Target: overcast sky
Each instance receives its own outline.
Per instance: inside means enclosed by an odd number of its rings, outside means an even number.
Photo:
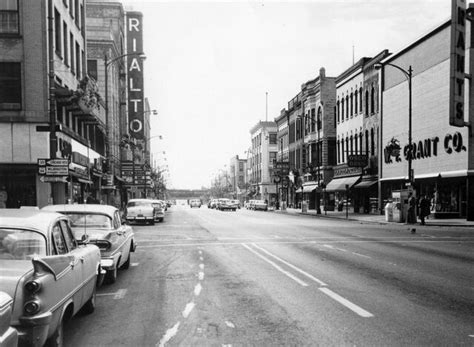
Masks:
[[[169,185],[173,188],[194,188],[209,187],[212,177],[236,155],[245,158],[245,152],[250,144],[249,129],[260,120],[273,120],[287,104],[300,90],[301,84],[316,77],[321,67],[325,67],[327,76],[336,77],[350,66],[362,57],[372,57],[384,49],[395,52],[419,38],[450,17],[450,0],[366,1],[349,0],[341,1],[319,0],[300,2],[250,1],[176,2],[125,0],[126,10],[142,11],[144,16],[145,94],[152,108],[158,110],[151,123],[151,150],[159,165],[168,165],[170,174]],[[268,92],[268,114],[266,106],[266,92]]]

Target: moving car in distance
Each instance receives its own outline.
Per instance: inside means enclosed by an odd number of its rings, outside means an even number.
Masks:
[[[253,203],[253,210],[259,210],[268,211],[268,204],[263,200],[255,200]]]
[[[154,226],[155,220],[160,217],[155,217],[155,209],[152,203],[152,200],[148,199],[132,199],[128,201],[126,206],[125,215],[126,221],[130,223],[134,222],[137,223],[146,223],[144,224],[150,223]]]
[[[165,211],[167,210],[166,203],[162,200],[152,200],[152,205],[154,208],[154,222],[163,222],[163,221],[165,217]]]
[[[217,205],[217,209],[221,211],[225,210],[229,210],[236,211],[237,207],[232,203],[230,199],[224,198],[220,199],[218,199]]]
[[[71,222],[71,228],[74,234],[75,240],[88,240],[89,243],[94,244],[99,247],[101,254],[101,266],[106,272],[105,281],[108,283],[115,283],[117,276],[118,269],[129,269],[131,258],[131,252],[135,251],[137,245],[132,228],[122,222],[119,211],[116,207],[108,205],[92,204],[64,204],[62,205],[51,205],[45,206],[42,210],[58,212],[68,216]]]
[[[200,199],[191,199],[189,203],[189,205],[191,208],[195,207],[200,208],[202,204]]]
[[[217,201],[219,200],[215,199],[211,199],[208,204],[208,208],[214,209],[217,208]]]
[[[70,226],[68,217],[58,213],[40,210],[0,209],[0,290],[6,293],[13,298],[13,309],[10,325],[18,331],[19,345],[36,346],[50,345],[59,346],[63,345],[63,324],[81,310],[85,313],[91,313],[95,310],[96,300],[96,289],[99,278],[102,276],[100,250],[96,245],[77,243]]]
[[[241,204],[239,200],[235,199],[231,200],[231,203],[239,209],[241,208]]]

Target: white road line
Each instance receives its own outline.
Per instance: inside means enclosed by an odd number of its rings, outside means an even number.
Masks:
[[[200,271],[198,274],[198,277],[201,282],[204,278],[204,272]]]
[[[235,328],[235,325],[230,321],[225,321],[226,326],[228,326],[230,328]]]
[[[130,266],[135,267],[139,265],[139,263],[131,263]]]
[[[272,236],[276,239],[281,239],[281,236],[275,235]]]
[[[199,267],[202,271],[204,268],[204,264],[201,263],[200,265],[199,263]]]
[[[373,317],[373,314],[363,309],[357,305],[353,303],[342,297],[328,288],[324,287],[318,289],[330,297],[348,308],[357,314],[362,317],[367,318]]]
[[[254,243],[252,243],[253,246],[270,256],[279,261],[285,264],[291,268],[307,277],[312,280],[316,282],[322,286],[326,286],[327,284],[301,269],[290,263],[282,259],[268,251],[263,248],[258,246]]]
[[[186,318],[187,318],[195,306],[195,303],[193,302],[191,302],[187,304],[184,311],[182,313],[183,317]]]
[[[200,259],[199,260],[202,262],[204,260],[202,256],[198,258]]]
[[[114,296],[113,300],[122,299],[124,297],[127,291],[127,289],[120,289],[116,291],[118,292],[110,293],[99,293],[95,295],[100,296]]]
[[[199,254],[202,255],[203,254],[202,250],[199,250]]]
[[[355,252],[352,252],[352,254],[362,257],[363,257],[367,258],[372,259],[372,257],[365,255]]]
[[[167,330],[167,331],[158,344],[155,345],[161,347],[162,347],[176,335],[178,331],[180,324],[179,320],[173,327]]]
[[[288,277],[292,279],[299,284],[303,286],[308,286],[308,284],[290,273],[281,268],[281,267],[272,261],[257,252],[244,243],[242,243],[243,248],[244,247],[271,265],[279,271],[284,274]]]
[[[335,247],[331,245],[324,244],[323,246],[330,249],[338,250],[343,252],[347,252],[347,250],[340,248]]]
[[[194,291],[194,295],[197,296],[199,296],[201,292],[202,288],[201,284],[199,282],[195,287]]]

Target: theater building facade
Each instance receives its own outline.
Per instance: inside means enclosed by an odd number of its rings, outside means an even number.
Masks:
[[[445,22],[429,33],[400,51],[384,59],[381,71],[382,84],[381,151],[379,158],[379,192],[381,201],[387,201],[400,191],[413,191],[418,197],[427,195],[431,202],[431,216],[435,218],[464,218],[474,221],[474,157],[472,127],[474,116],[474,94],[469,85],[473,70],[474,58],[472,54],[472,26],[470,21],[453,15],[453,19]],[[412,95],[411,129],[412,141],[409,147],[409,91]],[[412,168],[412,184],[408,182],[410,157]],[[408,81],[411,67],[411,89]],[[403,69],[404,73],[397,66]]]

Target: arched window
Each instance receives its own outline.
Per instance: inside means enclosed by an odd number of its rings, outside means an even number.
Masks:
[[[337,145],[337,163],[341,162],[340,161],[340,142],[338,139],[336,143]]]
[[[341,150],[340,163],[344,162],[345,158],[344,153],[344,139],[342,139],[341,142]]]
[[[363,92],[362,87],[360,87],[359,92],[359,112],[362,113],[363,109]]]
[[[317,118],[317,131],[320,131],[322,128],[322,108],[320,107],[318,107]]]
[[[346,119],[350,118],[349,117],[349,95],[347,95],[346,98]]]
[[[358,92],[356,88],[354,96],[354,107],[355,115],[359,114],[358,113]]]
[[[341,102],[341,122],[345,121],[344,120],[344,105],[345,101],[344,97],[342,97]]]
[[[354,147],[353,140],[354,140],[352,134],[350,137],[350,154],[353,155],[353,151]]]
[[[355,136],[355,140],[354,142],[355,148],[355,153],[358,154],[358,135],[356,132]]]
[[[353,93],[351,93],[350,96],[350,116],[352,117],[354,113],[353,104]]]
[[[315,132],[315,121],[316,123],[315,115],[315,111],[314,107],[311,111],[311,132]],[[318,111],[319,113],[319,110]]]
[[[375,89],[372,85],[371,92],[371,114],[374,114],[375,112]]]
[[[347,156],[350,152],[349,151],[350,147],[348,146],[350,145],[349,141],[349,137],[346,137],[346,146],[345,150],[346,154],[346,159],[347,157]]]
[[[365,95],[365,115],[368,116],[369,114],[369,94],[368,90],[366,90]]]
[[[360,149],[360,153],[363,154],[363,132],[361,131],[359,138]]]
[[[367,129],[365,132],[365,150],[367,156],[369,153],[369,132]]]
[[[371,131],[371,135],[370,133],[371,139],[370,139],[371,141],[371,155],[373,156],[375,153],[375,143],[374,130],[372,127]]]
[[[339,99],[336,104],[337,121],[338,122],[340,122],[340,104]]]

